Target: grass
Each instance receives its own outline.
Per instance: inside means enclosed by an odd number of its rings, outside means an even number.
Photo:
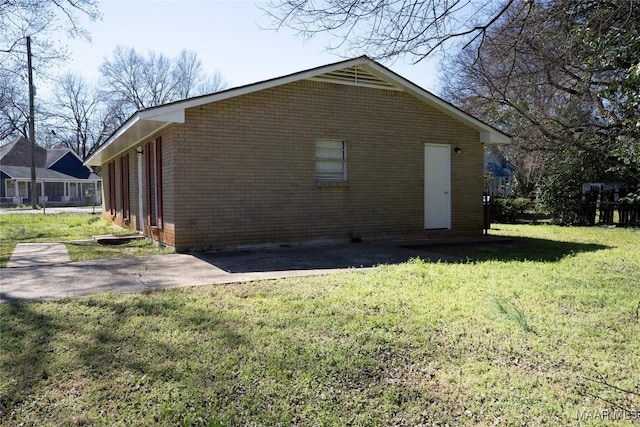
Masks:
[[[416,259],[404,264],[319,277],[266,281],[246,284],[178,289],[140,294],[109,294],[55,302],[0,305],[0,419],[11,425],[192,425],[196,426],[295,425],[603,425],[617,416],[615,425],[633,425],[632,413],[619,409],[640,410],[640,323],[637,312],[640,296],[640,231],[628,229],[578,228],[515,225],[492,230],[492,234],[513,237],[513,241],[495,245],[445,246],[437,248],[463,257],[464,262],[432,264]]]
[[[97,235],[130,233],[130,231],[112,224],[96,215],[81,213],[40,214],[27,214],[14,213],[10,214],[0,214],[0,267],[5,267],[17,243],[64,241],[73,261],[101,258],[142,255],[157,253],[168,253],[167,249],[162,249],[155,246],[148,240],[142,240],[118,246],[103,246],[96,243],[70,243],[74,241],[89,239]],[[20,233],[21,229],[25,230],[24,234]]]
[[[527,322],[525,314],[519,309],[512,304],[508,304],[498,299],[494,299],[494,303],[498,312],[503,315],[508,319],[516,321],[524,332],[532,332],[532,330],[529,326]]]

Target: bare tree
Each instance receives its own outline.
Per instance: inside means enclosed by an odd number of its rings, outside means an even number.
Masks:
[[[184,50],[175,58],[170,58],[165,55],[154,52],[150,52],[145,56],[139,53],[135,49],[118,46],[114,49],[113,58],[105,60],[100,69],[104,79],[105,96],[113,102],[125,108],[129,115],[131,112],[193,96],[214,92],[223,88],[225,84],[221,76],[217,71],[209,78],[202,69],[201,63],[195,53]]]
[[[150,102],[146,93],[146,86],[143,82],[144,59],[133,48],[127,49],[121,46],[117,46],[114,50],[113,55],[113,59],[104,61],[100,69],[106,84],[105,94],[112,99],[116,99],[125,101],[131,105],[132,109],[136,110],[145,108]]]
[[[49,129],[52,135],[51,140],[56,141],[57,145],[61,145],[72,149],[82,160],[86,160],[99,146],[116,126],[118,122],[111,109],[106,107],[99,97],[97,90],[91,88],[83,77],[77,74],[69,73],[62,76],[54,93],[54,99],[52,105],[54,111],[49,119]]]
[[[0,0],[0,139],[18,135],[27,136],[26,125],[28,118],[28,94],[26,46],[26,37],[30,35],[33,39],[32,45],[34,69],[39,79],[46,78],[46,69],[56,61],[65,58],[66,53],[64,47],[58,42],[54,41],[53,34],[65,31],[72,37],[88,37],[87,33],[79,23],[82,16],[93,20],[99,17],[96,0],[66,0],[44,1],[22,0]],[[36,111],[36,117],[40,112]]]
[[[484,39],[489,29],[509,10],[523,8],[528,9],[533,2],[514,0],[481,0],[475,1],[461,0],[341,0],[272,0],[265,10],[272,19],[274,30],[283,26],[288,27],[308,37],[325,32],[335,35],[340,41],[333,49],[345,46],[358,54],[364,52],[376,58],[390,58],[400,55],[410,56],[415,62],[419,62],[439,48],[448,46],[449,42],[463,39],[467,44]]]
[[[0,140],[13,136],[19,136],[27,137],[28,107],[28,100],[23,86],[15,74],[6,70],[0,70]]]
[[[190,97],[219,91],[225,87],[226,83],[222,75],[219,70],[215,70],[208,75],[202,68],[202,64],[194,51],[182,50],[179,55],[175,58],[173,70],[174,75],[173,78],[176,83],[177,99],[185,99]]]
[[[0,52],[6,55],[7,60],[0,63],[9,67],[12,61],[24,62],[24,42],[27,36],[31,36],[34,40],[34,57],[38,59],[41,66],[51,59],[64,57],[65,52],[62,46],[52,40],[52,33],[65,30],[70,37],[88,37],[88,33],[79,23],[80,17],[84,16],[95,21],[99,16],[96,0],[67,0],[45,1],[21,0],[0,1]]]

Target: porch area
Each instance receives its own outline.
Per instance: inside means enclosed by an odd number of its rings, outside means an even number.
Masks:
[[[101,205],[101,194],[102,190],[101,185],[101,181],[97,180],[93,181],[53,181],[37,180],[36,185],[35,194],[38,198],[38,205],[54,207],[90,206]],[[2,193],[0,196],[0,207],[16,207],[31,204],[34,193],[31,188],[31,181],[19,179],[2,179]]]

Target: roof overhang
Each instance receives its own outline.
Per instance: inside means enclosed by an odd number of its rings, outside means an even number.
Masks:
[[[118,156],[129,149],[142,141],[159,132],[164,128],[174,123],[184,123],[185,119],[184,109],[178,109],[174,111],[163,113],[153,109],[139,111],[131,117],[113,134],[109,138],[84,164],[88,166],[99,166]]]
[[[323,66],[261,82],[151,108],[137,112],[130,118],[104,143],[102,147],[84,163],[89,166],[100,166],[172,124],[180,124],[185,122],[185,110],[191,108],[303,80],[314,80],[403,91],[407,92],[444,113],[477,130],[480,136],[480,143],[487,145],[500,144],[508,144],[512,141],[509,136],[461,110],[367,57],[363,56],[357,58]]]

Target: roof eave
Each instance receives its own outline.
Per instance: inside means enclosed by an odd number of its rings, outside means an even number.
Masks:
[[[511,137],[503,133],[496,130],[488,131],[480,131],[480,142],[484,145],[507,145],[511,143]]]
[[[153,135],[159,132],[164,128],[175,123],[184,123],[185,119],[184,109],[177,109],[172,111],[168,111],[146,110],[136,113],[123,125],[103,144],[101,148],[85,161],[85,166],[100,166]]]

